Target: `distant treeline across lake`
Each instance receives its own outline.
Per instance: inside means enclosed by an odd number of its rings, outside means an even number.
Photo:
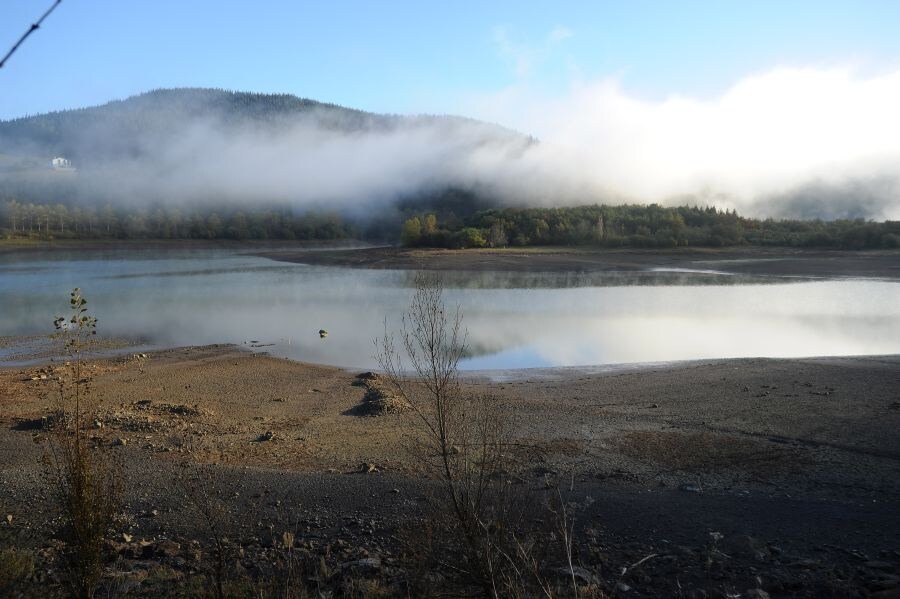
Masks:
[[[400,242],[409,247],[472,248],[519,246],[584,246],[669,248],[686,246],[715,247],[747,245],[860,249],[900,249],[900,221],[873,222],[860,219],[818,220],[755,219],[739,216],[735,211],[693,206],[667,207],[656,205],[598,205],[552,208],[496,208],[457,212],[445,211],[418,212],[408,207],[395,218],[380,213],[369,219],[348,219],[336,213],[309,210],[300,213],[288,207],[197,209],[188,210],[172,207],[138,208],[29,203],[0,199],[0,236],[7,238],[68,239],[161,239],[314,240],[357,239]]]

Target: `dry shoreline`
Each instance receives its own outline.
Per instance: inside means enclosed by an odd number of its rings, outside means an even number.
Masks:
[[[510,381],[465,380],[467,390],[495,394],[512,426],[514,475],[522,487],[537,492],[565,481],[579,500],[581,530],[595,530],[607,566],[587,565],[608,574],[649,554],[672,556],[651,564],[630,584],[633,596],[660,596],[675,593],[673,567],[681,584],[701,588],[752,588],[751,568],[773,596],[865,596],[890,586],[882,574],[900,569],[900,355],[843,358],[718,360],[670,364],[633,371],[567,372],[561,377],[527,376]],[[283,526],[286,518],[306,522],[298,533],[315,540],[330,559],[349,560],[364,555],[397,556],[393,539],[403,527],[422,520],[429,486],[410,455],[398,450],[410,423],[408,414],[362,417],[357,410],[364,392],[348,371],[240,351],[230,345],[154,351],[143,375],[119,360],[103,360],[94,386],[105,407],[103,435],[127,442],[113,450],[123,460],[129,509],[137,515],[125,531],[136,538],[173,540],[184,546],[201,535],[172,479],[188,471],[203,480],[205,492],[226,502],[234,513],[235,538],[265,538],[256,524]],[[34,425],[47,410],[47,381],[32,380],[36,367],[0,369],[0,513],[14,515],[15,528],[41,548],[53,530],[50,498],[41,480],[42,430]],[[711,531],[724,535],[720,579],[705,579],[703,557]],[[378,472],[360,475],[360,464],[375,464]],[[269,430],[273,440],[258,441]]]
[[[0,240],[0,255],[46,251],[163,250],[197,250],[218,249],[239,251],[279,261],[325,266],[378,269],[457,271],[566,272],[594,273],[640,271],[654,268],[708,270],[749,275],[815,277],[868,277],[900,279],[900,250],[876,250],[854,251],[771,247],[684,248],[666,249],[564,247],[544,247],[454,250],[375,246],[352,240],[323,241],[245,240],[88,240],[8,241]]]
[[[261,256],[275,260],[325,266],[383,269],[454,271],[565,272],[614,272],[647,270],[652,268],[706,270],[722,271],[735,274],[813,277],[871,277],[900,279],[900,250],[856,251],[748,247],[715,249],[709,248],[681,248],[668,250],[573,248],[519,248],[458,250],[375,247],[357,249],[316,251],[288,250],[257,252]]]

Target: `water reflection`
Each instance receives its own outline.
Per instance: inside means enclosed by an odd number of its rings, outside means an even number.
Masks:
[[[445,287],[465,289],[552,289],[586,287],[655,286],[675,285],[681,286],[733,285],[782,283],[792,280],[806,280],[796,277],[792,279],[720,272],[711,270],[700,270],[665,268],[655,268],[642,271],[617,271],[577,273],[573,272],[556,273],[538,272],[448,271],[441,274]],[[414,273],[406,273],[407,285],[412,287],[414,278]]]
[[[660,271],[575,274],[456,272],[444,274],[448,302],[459,304],[465,315],[471,349],[465,368],[486,369],[659,361],[747,356],[795,356],[900,353],[900,283],[870,280],[815,281],[668,270]],[[395,325],[410,298],[413,276],[410,272],[337,269],[276,262],[226,250],[148,252],[116,251],[71,254],[51,253],[0,256],[0,336],[47,333],[54,316],[65,308],[70,288],[81,287],[98,316],[101,332],[163,347],[228,342],[249,345],[252,340],[274,355],[351,367],[373,367],[374,338],[382,334],[384,318]],[[329,329],[328,339],[319,339],[318,329]]]

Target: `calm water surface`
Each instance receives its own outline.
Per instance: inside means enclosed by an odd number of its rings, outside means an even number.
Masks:
[[[620,274],[448,273],[445,277],[447,302],[461,305],[472,355],[463,366],[468,369],[497,369],[759,356],[782,357],[900,353],[900,282],[862,279],[822,280],[732,276],[721,271],[651,270]],[[155,347],[227,343],[262,346],[258,350],[293,359],[351,367],[373,367],[374,339],[383,333],[384,319],[394,329],[413,292],[410,272],[327,268],[278,262],[225,250],[179,251],[121,251],[0,254],[0,337],[50,333],[53,317],[67,308],[68,292],[77,285],[89,299],[103,335],[128,338]],[[320,340],[318,329],[328,329],[328,338]]]

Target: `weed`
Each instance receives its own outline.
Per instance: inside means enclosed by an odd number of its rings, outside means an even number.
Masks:
[[[92,598],[101,577],[103,542],[113,524],[121,493],[121,483],[111,458],[102,452],[102,442],[88,435],[98,409],[91,395],[92,374],[81,358],[96,330],[97,319],[87,313],[87,301],[76,287],[70,295],[70,316],[57,318],[54,323],[67,358],[62,368],[57,369],[57,391],[51,438],[51,462],[54,467],[54,482],[64,521],[63,537],[67,544],[68,583],[73,596],[80,598]]]
[[[471,577],[487,597],[525,597],[535,593],[552,596],[550,585],[543,579],[541,563],[531,531],[523,530],[523,516],[531,502],[512,487],[506,467],[507,443],[506,421],[498,399],[489,395],[468,395],[462,392],[459,380],[459,361],[467,353],[466,337],[459,308],[451,312],[444,304],[441,280],[433,275],[418,274],[416,278],[416,290],[408,312],[403,319],[399,350],[385,323],[385,336],[376,342],[376,359],[393,391],[410,409],[417,424],[411,443],[416,458],[440,484],[441,491],[438,511],[431,524],[452,534],[458,549],[446,552],[462,556],[454,565],[437,557],[441,564]],[[565,557],[572,572],[574,526],[563,504],[549,519],[561,522],[554,532],[562,541]],[[578,596],[577,582],[571,574],[572,592]],[[426,554],[436,558],[433,541]]]

